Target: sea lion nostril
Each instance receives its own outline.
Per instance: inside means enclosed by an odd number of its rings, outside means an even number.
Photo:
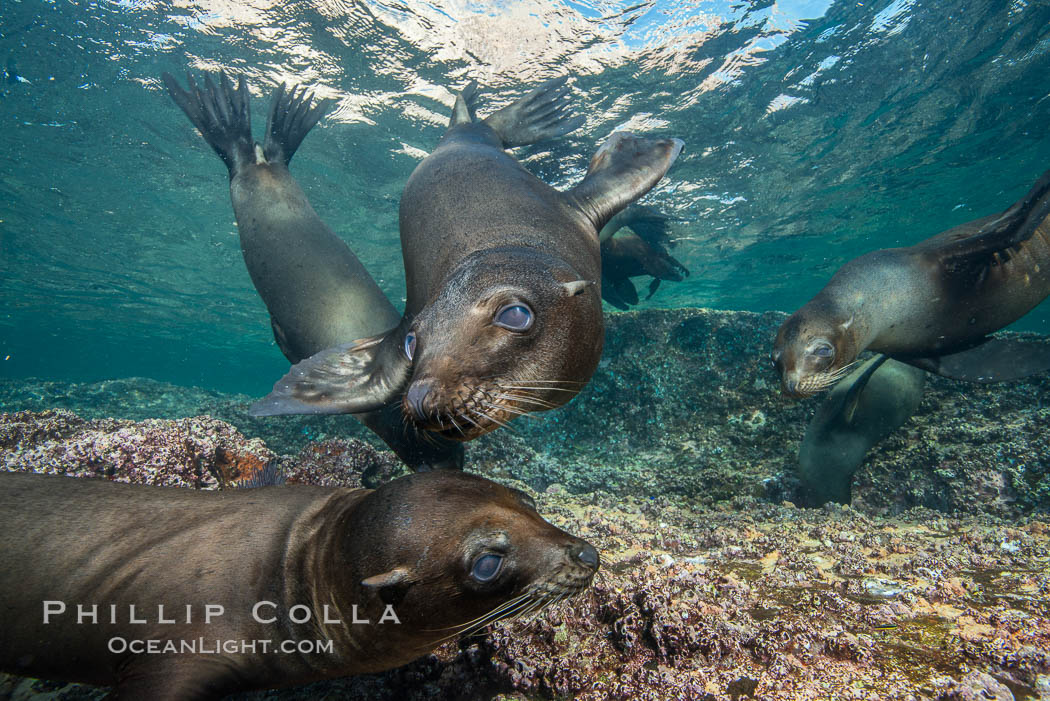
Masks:
[[[594,570],[598,569],[600,560],[598,552],[593,546],[588,543],[583,543],[574,549],[574,556],[579,562]]]
[[[427,399],[432,392],[433,386],[431,382],[427,381],[412,383],[405,395],[405,403],[416,419],[423,419],[427,414],[425,406]]]

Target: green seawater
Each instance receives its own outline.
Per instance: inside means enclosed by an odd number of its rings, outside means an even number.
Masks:
[[[270,89],[281,81],[302,82],[338,106],[306,139],[291,168],[324,220],[347,240],[397,306],[403,302],[404,282],[397,227],[398,198],[408,174],[444,133],[455,89],[474,78],[484,87],[481,114],[503,105],[543,79],[570,72],[575,104],[587,124],[566,138],[518,153],[531,171],[560,188],[578,181],[597,146],[616,128],[685,139],[686,150],[664,182],[645,201],[673,218],[674,254],[693,274],[681,283],[666,282],[644,306],[792,311],[812,296],[842,263],[872,249],[915,243],[953,225],[1005,209],[1050,166],[1050,3],[1033,1],[738,1],[631,0],[482,2],[275,2],[3,0],[0,20],[0,377],[82,381],[133,376],[261,396],[287,368],[240,255],[224,168],[161,88],[159,74],[226,70],[247,76],[259,136]],[[1050,335],[1050,305],[1044,303],[1014,327]]]

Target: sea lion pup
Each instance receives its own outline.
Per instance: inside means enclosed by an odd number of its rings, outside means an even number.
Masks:
[[[877,250],[846,263],[814,298],[785,321],[779,330],[771,358],[780,373],[784,393],[800,399],[825,389],[840,379],[863,350],[872,350],[949,378],[978,382],[1006,381],[1050,370],[1050,345],[987,337],[1018,319],[1050,295],[1050,174],[1049,170],[1022,199],[1002,213],[960,225],[911,247]]]
[[[667,226],[670,218],[657,212],[650,207],[635,204],[628,207],[610,220],[600,232],[601,247],[602,297],[609,304],[623,311],[639,303],[637,291],[630,277],[652,276],[647,299],[651,298],[658,288],[662,280],[681,281],[690,273],[681,263],[671,256],[667,249],[672,245]]]
[[[852,477],[871,448],[901,425],[913,414],[921,402],[926,374],[923,370],[891,359],[884,355],[878,355],[862,363],[835,386],[818,408],[806,431],[799,451],[799,475],[815,505],[831,501],[846,504],[850,503]]]
[[[300,485],[208,492],[31,474],[0,473],[0,519],[9,535],[0,548],[0,669],[17,675],[116,686],[112,698],[184,701],[217,699],[238,691],[274,688],[401,666],[453,638],[498,620],[536,611],[587,588],[600,563],[595,548],[542,520],[527,496],[480,477],[442,469],[398,478],[373,491]]]
[[[558,407],[573,397],[589,380],[599,360],[603,343],[598,232],[613,215],[655,186],[679,154],[684,143],[676,139],[651,140],[616,131],[596,153],[582,182],[566,192],[557,191],[528,172],[504,150],[564,134],[577,127],[583,119],[568,117],[568,88],[564,77],[543,84],[524,97],[479,122],[472,107],[477,86],[471,84],[458,95],[449,128],[437,148],[417,166],[405,186],[400,207],[400,229],[408,290],[404,316],[397,329],[366,341],[329,349],[295,366],[254,409],[256,414],[365,412],[401,396],[404,415],[416,426],[458,440],[469,440],[490,431],[518,415]]]
[[[188,76],[189,90],[183,90],[169,73],[162,76],[170,95],[229,168],[231,195],[243,256],[252,280],[270,314],[274,338],[285,356],[294,364],[326,348],[390,330],[400,322],[399,314],[349,247],[320,219],[287,167],[301,141],[329,108],[329,101],[314,102],[304,87],[286,92],[283,84],[273,92],[263,145],[254,142],[251,135],[250,97],[244,78],[240,76],[236,90],[224,72],[217,85],[206,75],[203,90]],[[403,421],[398,406],[394,402],[354,416],[382,438],[406,464],[415,469],[462,467],[463,452],[461,444],[422,435]]]

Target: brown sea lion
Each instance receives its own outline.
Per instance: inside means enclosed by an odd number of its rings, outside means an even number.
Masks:
[[[364,412],[401,397],[405,417],[419,427],[456,440],[469,440],[503,425],[517,415],[563,405],[589,381],[601,354],[604,333],[600,297],[599,231],[612,216],[656,185],[678,155],[683,143],[676,139],[651,140],[616,131],[594,156],[584,180],[566,192],[557,191],[528,172],[504,149],[564,134],[582,123],[568,115],[566,78],[543,84],[518,101],[479,121],[472,106],[476,86],[471,84],[457,98],[450,126],[437,148],[417,166],[404,189],[400,209],[400,229],[408,290],[405,312],[398,329],[363,342],[329,349],[295,366],[254,409],[255,414]]]
[[[263,146],[252,141],[249,92],[242,76],[236,90],[224,73],[217,85],[206,75],[203,90],[188,76],[189,90],[183,90],[169,73],[162,76],[170,95],[229,168],[231,195],[243,256],[253,283],[269,310],[274,337],[285,356],[294,364],[324,349],[390,330],[400,322],[399,314],[349,247],[320,219],[287,166],[306,135],[328,108],[327,100],[314,104],[304,89],[278,87],[272,98]],[[404,422],[395,401],[354,416],[376,433],[413,469],[462,467],[462,445],[422,434]]]
[[[9,535],[0,546],[0,670],[25,676],[116,686],[112,698],[184,701],[216,699],[238,691],[274,688],[396,667],[430,651],[442,642],[499,620],[534,611],[586,589],[600,564],[595,548],[542,520],[527,496],[480,477],[456,471],[443,470],[409,475],[372,490],[295,486],[204,492],[32,474],[0,473],[0,521]]]
[[[1050,294],[1050,171],[1020,200],[1004,212],[960,225],[911,247],[877,250],[846,263],[814,298],[785,321],[776,338],[772,359],[780,374],[784,393],[794,397],[806,397],[830,386],[843,376],[864,349],[872,350],[949,378],[979,382],[1006,381],[1050,370],[1050,345],[987,336],[1022,317]]]
[[[611,305],[623,311],[639,303],[637,291],[631,277],[652,276],[647,299],[651,298],[658,288],[662,280],[682,281],[690,272],[667,251],[671,241],[667,228],[670,219],[649,207],[635,204],[630,206],[611,219],[600,232],[602,268],[602,298]]]

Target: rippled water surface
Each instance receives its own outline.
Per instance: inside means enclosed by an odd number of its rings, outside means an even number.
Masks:
[[[520,153],[533,173],[562,188],[576,182],[600,142],[616,128],[683,138],[688,146],[669,176],[646,201],[674,217],[675,254],[693,273],[684,283],[665,283],[647,305],[790,311],[805,302],[843,262],[870,249],[914,243],[953,225],[1003,209],[1025,192],[1050,163],[1050,6],[1047,2],[857,1],[733,2],[543,2],[278,2],[6,0],[0,7],[0,56],[4,69],[0,110],[0,371],[4,376],[85,379],[136,375],[260,394],[287,368],[241,259],[223,167],[160,87],[159,74],[226,70],[248,76],[259,135],[268,93],[280,81],[306,83],[338,105],[306,141],[291,166],[322,218],[349,241],[395,303],[404,298],[397,224],[398,195],[412,168],[437,143],[447,122],[454,89],[475,78],[484,88],[483,115],[546,78],[569,72],[585,126],[567,138]],[[1050,334],[1050,306],[1043,304],[1019,327]]]

